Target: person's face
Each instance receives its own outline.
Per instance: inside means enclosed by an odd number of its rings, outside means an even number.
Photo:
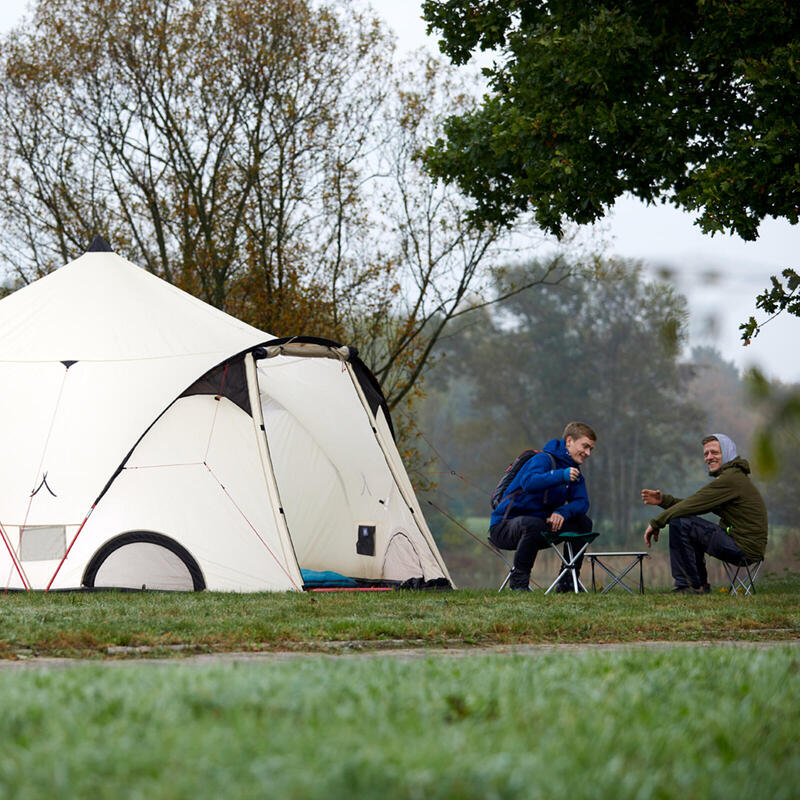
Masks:
[[[576,439],[567,435],[565,442],[566,448],[569,454],[576,463],[580,465],[590,457],[595,443],[590,438],[583,436]]]
[[[722,453],[720,443],[716,440],[711,440],[704,445],[704,460],[709,472],[716,472],[722,465]]]

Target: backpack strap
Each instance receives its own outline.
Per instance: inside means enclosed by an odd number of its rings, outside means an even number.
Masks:
[[[521,492],[521,489],[517,489],[508,496],[510,502],[509,503],[505,511],[501,521],[505,521],[514,503],[515,496]],[[554,455],[546,451],[540,451],[543,452],[547,452],[551,462],[551,468],[554,472],[557,466]],[[546,505],[549,491],[549,488],[544,490],[543,497],[543,501]]]

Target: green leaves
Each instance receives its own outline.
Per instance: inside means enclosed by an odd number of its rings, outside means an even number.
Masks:
[[[800,316],[800,274],[796,269],[786,268],[781,273],[786,283],[775,276],[771,276],[771,287],[757,296],[756,307],[771,315],[766,321],[758,323],[752,315],[747,322],[740,325],[741,337],[746,346],[758,335],[763,326],[780,313],[786,311],[795,316]]]
[[[478,218],[504,221],[529,210],[554,233],[560,234],[565,220],[588,222],[597,219],[625,191],[647,200],[662,194],[687,208],[700,211],[704,230],[731,230],[752,239],[766,214],[797,219],[800,177],[782,166],[797,161],[800,137],[790,109],[800,107],[798,40],[800,9],[772,0],[754,0],[742,6],[711,2],[697,6],[673,0],[654,9],[651,3],[579,2],[525,4],[512,2],[479,3],[450,1],[423,5],[431,29],[440,32],[443,48],[458,64],[467,59],[466,48],[500,47],[502,56],[489,74],[493,92],[476,111],[463,115],[429,151],[428,167],[433,174],[455,182],[478,202]],[[515,122],[520,118],[537,120],[537,127],[521,131]],[[490,144],[477,161],[474,146],[466,150],[466,142]],[[555,137],[569,168],[551,154]],[[509,152],[520,156],[512,163],[505,157]]]

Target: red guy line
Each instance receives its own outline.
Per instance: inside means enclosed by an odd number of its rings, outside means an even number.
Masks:
[[[224,486],[217,477],[209,466],[206,463],[205,465],[211,475],[248,525],[256,535],[272,557],[277,565],[286,576],[295,589],[302,590],[295,582],[289,573],[288,573],[272,550],[262,537]]]
[[[73,538],[63,557],[57,567],[45,590],[46,594],[50,589],[64,562],[68,556],[77,539],[96,506],[95,503],[90,509]]]

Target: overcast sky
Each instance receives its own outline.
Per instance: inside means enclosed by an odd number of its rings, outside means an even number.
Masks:
[[[797,267],[800,248],[800,228],[781,221],[767,220],[762,225],[757,242],[746,242],[734,236],[705,236],[693,223],[693,218],[669,206],[647,206],[632,198],[622,198],[602,225],[608,253],[643,260],[652,275],[666,269],[671,274],[678,289],[688,297],[691,316],[690,333],[692,345],[708,344],[717,347],[725,357],[743,368],[756,364],[769,375],[790,382],[800,381],[800,319],[784,314],[769,323],[749,347],[740,345],[738,325],[755,312],[755,296],[769,285],[769,276],[788,266]],[[436,41],[425,36],[425,26],[420,16],[421,3],[411,0],[372,0],[372,6],[397,35],[399,52],[404,53],[422,46],[438,53]],[[18,21],[28,4],[26,0],[1,0],[3,12],[0,22],[0,30],[5,31]]]

